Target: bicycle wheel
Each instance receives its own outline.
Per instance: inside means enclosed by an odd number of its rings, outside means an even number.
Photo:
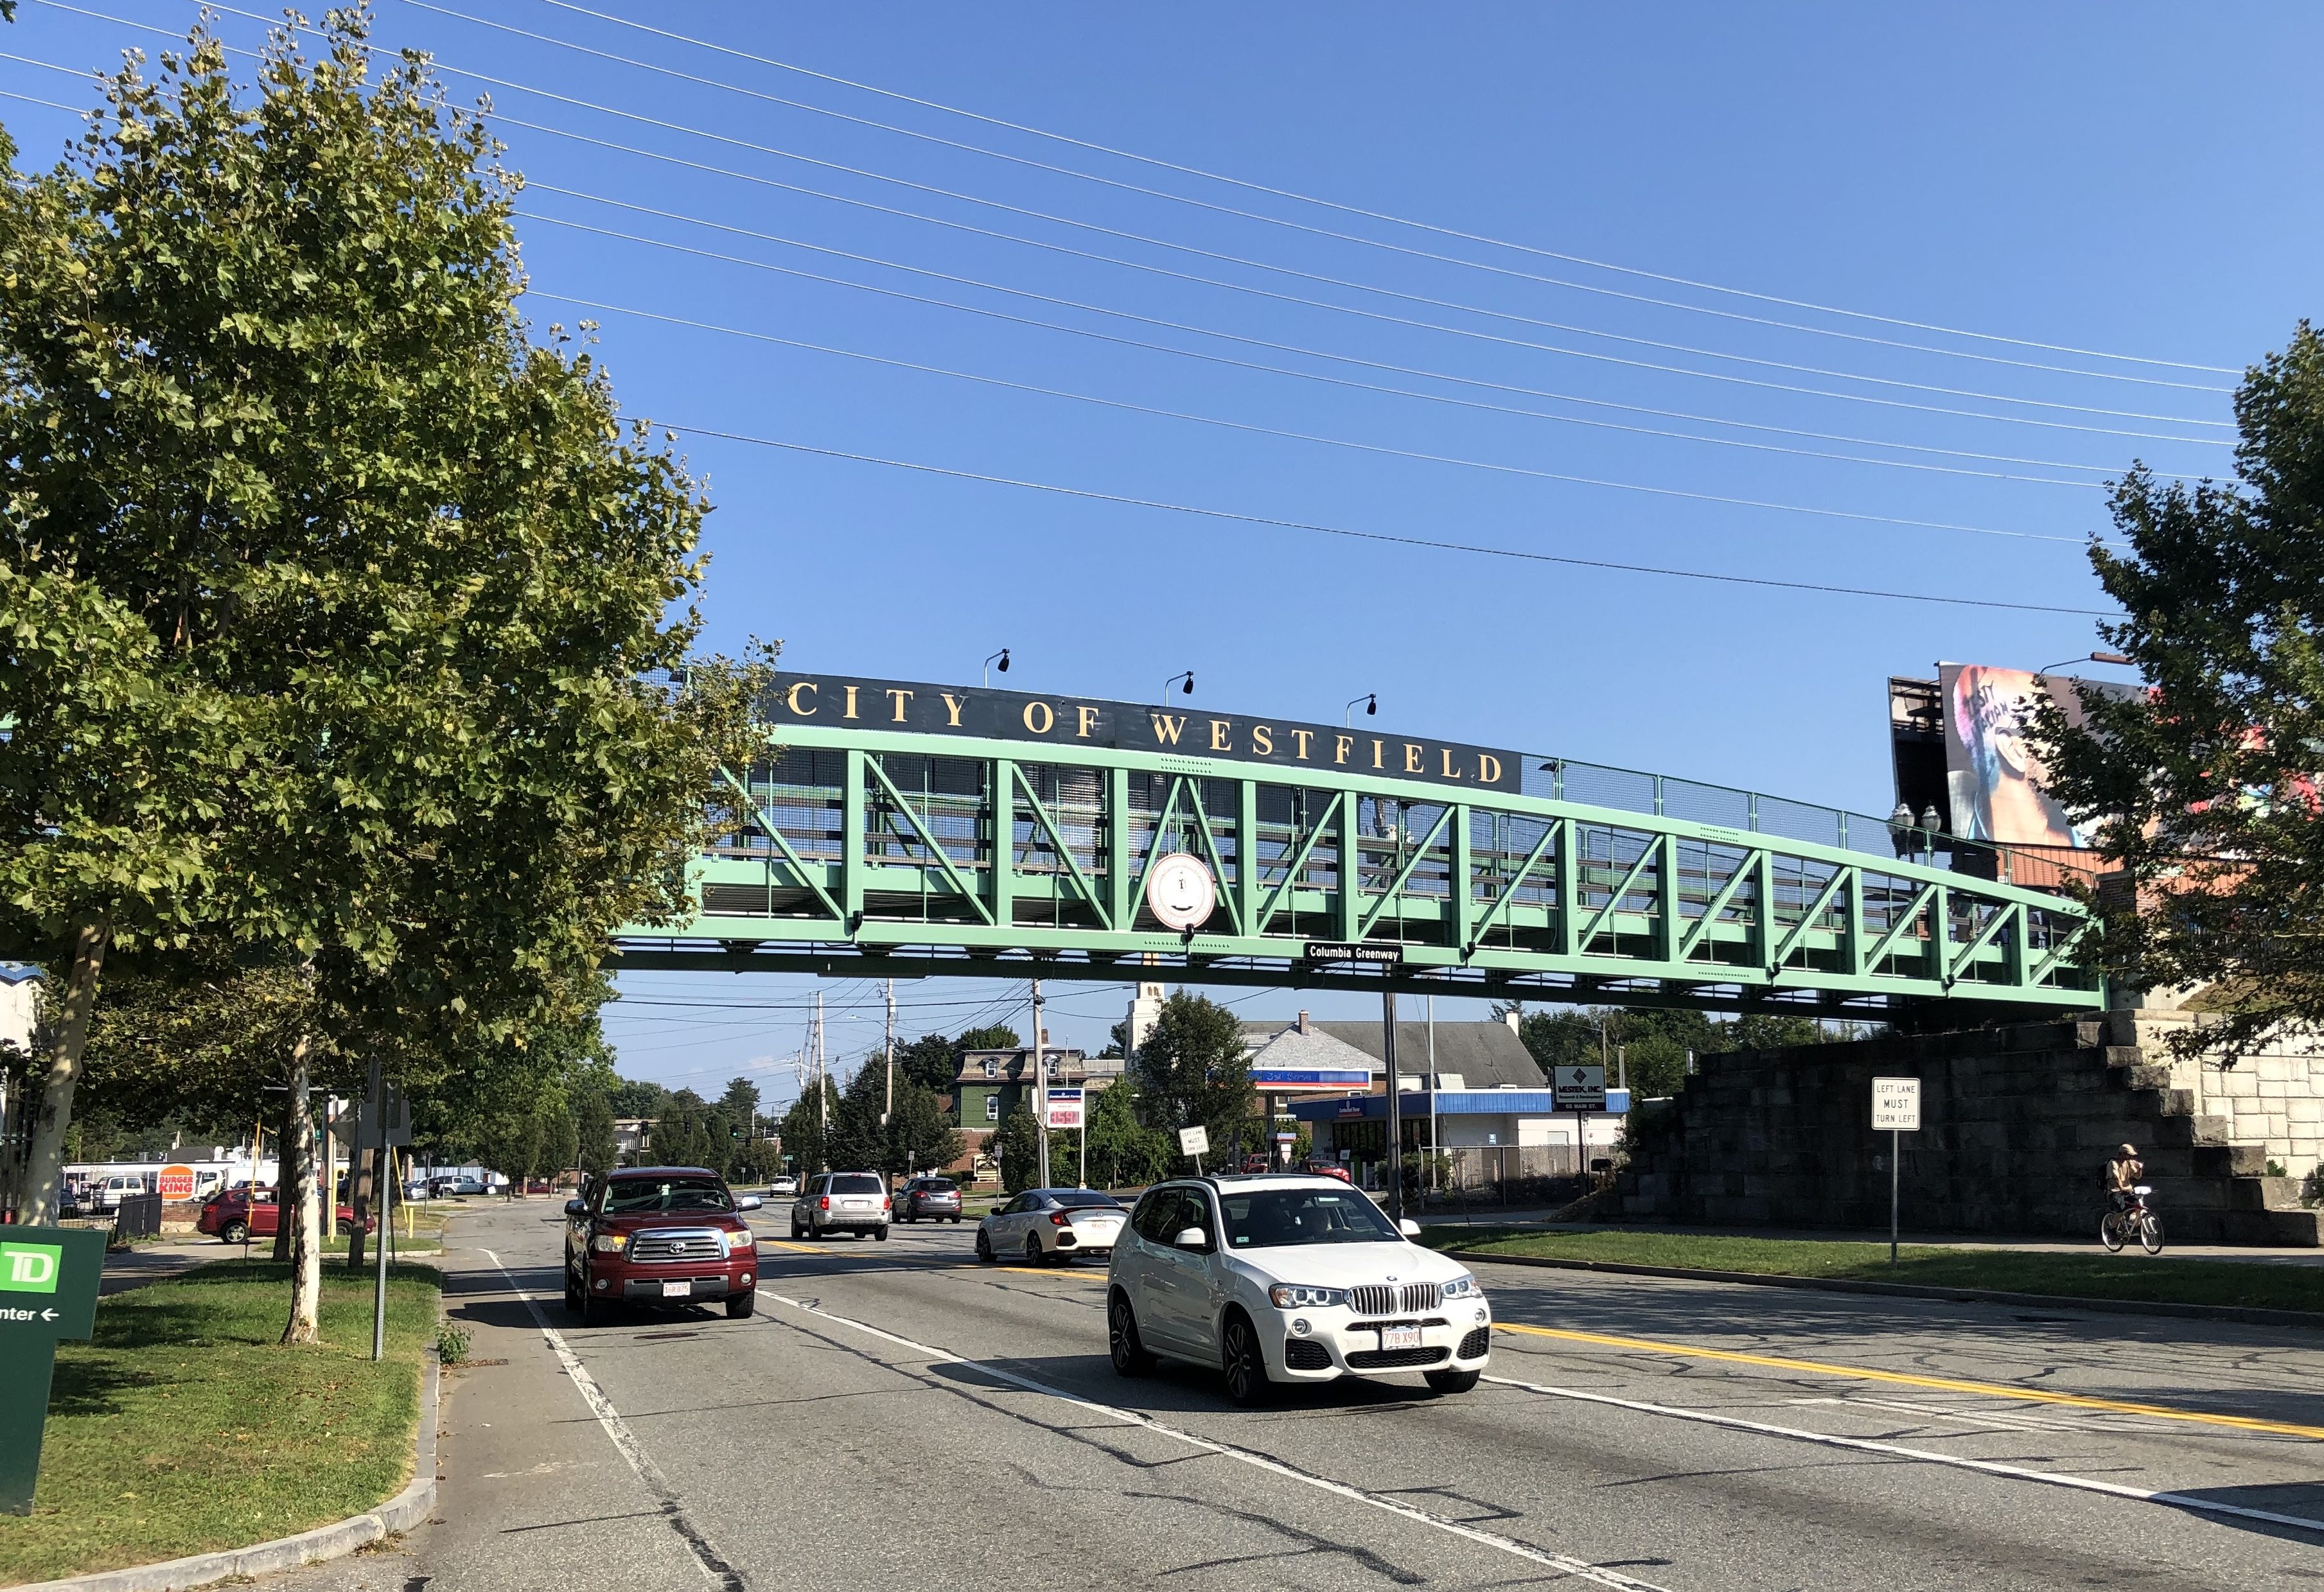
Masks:
[[[2109,1253],[2119,1253],[2124,1247],[2125,1236],[2122,1229],[2120,1213],[2109,1210],[2102,1216],[2099,1235],[2102,1245]]]
[[[2143,1249],[2149,1255],[2160,1255],[2164,1246],[2163,1224],[2159,1216],[2150,1211],[2144,1214],[2140,1223],[2138,1237]]]

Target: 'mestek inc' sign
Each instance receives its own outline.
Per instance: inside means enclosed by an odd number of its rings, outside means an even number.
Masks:
[[[761,705],[773,725],[817,724],[1179,754],[1278,766],[1287,770],[1325,769],[1516,792],[1521,788],[1521,758],[1513,750],[1237,713],[932,684],[785,673]]]

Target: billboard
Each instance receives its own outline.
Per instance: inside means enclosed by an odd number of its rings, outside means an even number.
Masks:
[[[2085,719],[2075,688],[2087,687],[2110,695],[2133,696],[2141,687],[2034,674],[2028,671],[1980,665],[1940,664],[1940,679],[1950,833],[1965,838],[2009,844],[2083,848],[2092,843],[2089,829],[2077,825],[2044,788],[2048,770],[2034,737],[2035,701],[2045,696],[2063,709],[2068,723],[2079,726]]]

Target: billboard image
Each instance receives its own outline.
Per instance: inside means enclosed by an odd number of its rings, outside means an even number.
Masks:
[[[2034,736],[2035,698],[2045,696],[2061,707],[2070,724],[2078,726],[2086,719],[2075,690],[2078,686],[2127,697],[2139,688],[1987,666],[1945,664],[1939,666],[1951,833],[1961,837],[2006,844],[2085,847],[2092,843],[2089,830],[2077,825],[2044,789],[2047,770]]]

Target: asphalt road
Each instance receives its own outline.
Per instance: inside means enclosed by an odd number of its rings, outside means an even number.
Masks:
[[[478,1365],[448,1379],[439,1519],[392,1549],[275,1578],[282,1592],[497,1588],[1188,1588],[1568,1586],[1703,1591],[1752,1588],[2293,1587],[2324,1581],[2324,1337],[2275,1330],[1483,1267],[1500,1324],[1488,1381],[1469,1395],[1433,1399],[1421,1384],[1298,1389],[1259,1413],[1231,1406],[1213,1376],[1183,1368],[1124,1381],[1105,1359],[1102,1270],[978,1266],[968,1224],[797,1247],[765,1222],[761,1314],[740,1321],[698,1309],[637,1315],[585,1332],[560,1308],[555,1210],[541,1201],[463,1217],[447,1256],[452,1313],[473,1327]]]

